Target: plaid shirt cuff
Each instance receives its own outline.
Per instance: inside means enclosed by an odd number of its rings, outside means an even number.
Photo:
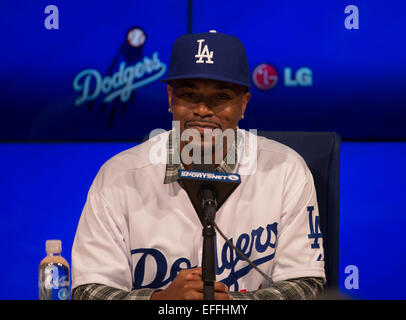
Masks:
[[[301,278],[282,281],[275,283],[270,287],[267,288],[249,292],[228,292],[234,300],[312,300],[317,298],[318,294],[322,292],[325,281],[320,278],[312,278]]]
[[[86,284],[78,287],[72,290],[72,299],[75,300],[150,300],[151,296],[158,289],[152,289],[148,288],[133,290],[129,292],[104,285],[100,284]]]

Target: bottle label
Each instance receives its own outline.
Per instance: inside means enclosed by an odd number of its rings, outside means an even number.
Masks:
[[[50,264],[44,267],[40,272],[39,279],[39,298],[42,300],[65,300],[69,299],[70,293],[69,271],[67,267],[60,264]]]

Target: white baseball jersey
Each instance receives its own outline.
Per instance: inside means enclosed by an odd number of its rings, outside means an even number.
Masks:
[[[165,161],[156,162],[150,155],[160,149],[162,158],[166,160],[165,149],[168,132],[119,154],[106,162],[99,171],[90,189],[78,226],[72,250],[72,288],[89,283],[99,283],[128,291],[141,288],[166,288],[176,276],[180,269],[201,266],[202,248],[202,226],[185,190],[177,182],[164,184]],[[241,174],[241,183],[217,212],[216,223],[226,236],[252,261],[275,282],[300,277],[318,277],[325,278],[323,250],[316,195],[312,176],[304,161],[295,151],[275,141],[257,136],[255,147],[250,149],[255,151],[255,164],[248,170],[238,163],[233,171]],[[230,291],[250,291],[269,286],[262,276],[237,255],[231,247],[217,233],[216,242],[216,278],[229,286]],[[238,147],[238,155],[243,155],[248,149],[246,142]],[[253,137],[246,130],[240,130],[245,137]]]

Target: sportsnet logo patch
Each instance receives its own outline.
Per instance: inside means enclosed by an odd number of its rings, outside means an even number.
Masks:
[[[191,171],[193,170],[179,170],[179,177],[184,178],[188,178],[199,179],[209,181],[224,181],[241,182],[240,175],[238,174],[221,173],[213,172]]]

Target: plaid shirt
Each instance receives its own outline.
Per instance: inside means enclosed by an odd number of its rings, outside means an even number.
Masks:
[[[250,292],[229,292],[229,294],[233,300],[305,300],[316,299],[318,295],[323,289],[323,280],[320,278],[310,278],[299,278],[276,282],[270,287]],[[86,284],[75,288],[72,292],[72,299],[77,300],[150,300],[151,294],[157,290],[148,288],[133,290],[129,292],[101,284]]]
[[[271,287],[249,292],[228,292],[233,300],[296,300],[315,299],[319,293],[323,290],[324,280],[320,278],[307,277],[307,278],[290,279],[274,283]],[[125,291],[101,284],[92,283],[79,286],[72,291],[72,299],[79,300],[150,300],[151,295],[158,289],[146,288],[133,290],[129,292]],[[173,144],[173,135],[174,131],[170,131],[167,147],[168,149],[168,156],[165,173],[164,184],[176,182],[181,183],[178,174],[178,169],[184,169],[183,164],[178,159],[179,152],[177,148],[177,144]],[[230,159],[237,159],[237,148],[234,140],[225,157],[216,169],[219,172],[232,173],[235,167],[235,162]],[[237,135],[240,130],[236,130]]]

